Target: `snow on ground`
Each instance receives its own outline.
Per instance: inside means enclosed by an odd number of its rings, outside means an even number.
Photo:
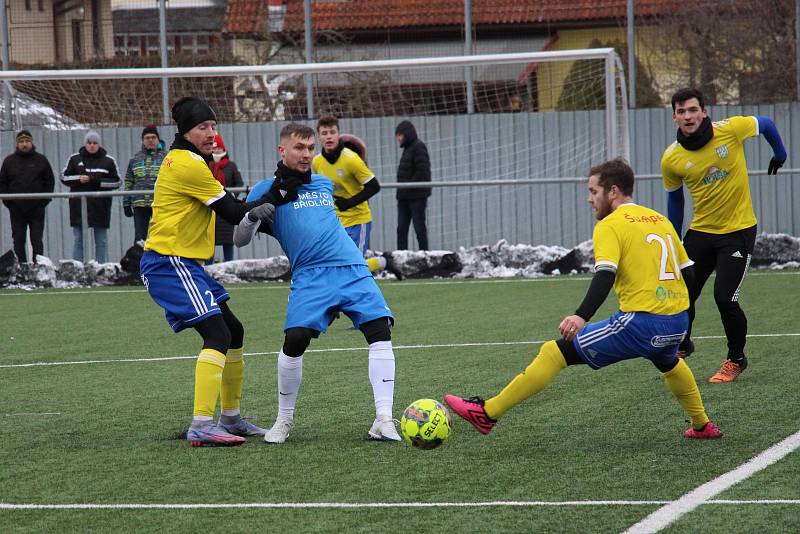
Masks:
[[[396,251],[392,256],[397,267],[407,278],[432,278],[436,277],[467,278],[510,278],[515,277],[532,278],[557,274],[577,274],[591,271],[593,263],[592,241],[587,241],[572,249],[557,246],[510,244],[502,240],[495,244],[460,249],[456,251]],[[141,285],[138,274],[125,272],[118,263],[81,262],[63,259],[55,265],[49,258],[38,256],[36,264],[19,264],[10,252],[0,257],[0,287],[12,289],[31,289],[44,287],[65,288],[118,285]],[[205,270],[222,283],[230,283],[273,280],[290,280],[289,262],[283,255],[264,259],[231,261],[207,266]],[[751,263],[752,267],[774,269],[789,269],[800,268],[800,238],[782,234],[760,234],[757,238],[755,250]],[[393,278],[393,274],[379,273],[378,278]]]

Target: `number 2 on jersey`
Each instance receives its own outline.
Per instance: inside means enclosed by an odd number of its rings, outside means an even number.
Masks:
[[[654,233],[650,233],[645,237],[649,245],[656,241],[660,245],[661,251],[660,258],[659,281],[680,279],[680,270],[678,264],[673,240],[671,234],[666,234],[666,238]],[[668,269],[670,262],[673,270],[669,271]]]

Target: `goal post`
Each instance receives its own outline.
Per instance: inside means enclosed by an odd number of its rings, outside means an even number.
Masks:
[[[436,115],[467,115],[467,90],[465,70],[472,74],[475,113],[544,113],[562,111],[604,111],[604,156],[628,155],[627,99],[621,60],[612,48],[385,60],[191,67],[1,71],[0,78],[13,92],[17,127],[35,126],[31,108],[47,109],[42,114],[52,119],[41,126],[57,129],[94,127],[135,126],[150,123],[160,124],[169,111],[161,109],[162,81],[166,79],[172,101],[191,93],[210,101],[222,123],[317,119],[306,115],[306,84],[310,79],[316,114],[332,113],[344,118],[409,117]]]

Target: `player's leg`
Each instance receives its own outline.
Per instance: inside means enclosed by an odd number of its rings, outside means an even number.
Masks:
[[[223,370],[220,397],[221,414],[219,424],[229,433],[240,436],[263,436],[267,431],[242,418],[241,413],[241,400],[245,368],[243,343],[244,335],[244,327],[230,309],[227,302],[220,302],[219,304],[223,319],[231,334],[230,346],[226,354],[225,366]]]
[[[747,332],[747,319],[739,303],[739,296],[753,252],[757,228],[753,227],[719,237],[720,245],[717,251],[716,276],[714,291],[714,298],[719,311],[727,339],[728,351],[727,357],[719,371],[708,380],[712,383],[733,382],[747,366],[747,359],[744,352]]]
[[[515,377],[501,392],[485,401],[479,397],[465,399],[452,395],[445,395],[445,401],[455,413],[469,422],[482,434],[488,434],[496,424],[497,420],[513,407],[544,390],[561,370],[570,365],[585,363],[579,355],[572,343],[560,339],[545,342],[528,367]]]
[[[674,356],[661,359],[652,359],[653,363],[659,370],[666,387],[671,392],[690,419],[690,427],[684,433],[685,437],[695,439],[704,439],[721,437],[723,435],[706,414],[698,386],[691,370],[683,359]]]
[[[683,243],[689,257],[694,263],[694,283],[688,288],[690,301],[690,306],[688,310],[689,322],[687,333],[678,350],[678,357],[682,358],[687,357],[694,352],[694,345],[691,339],[692,328],[696,312],[696,302],[699,297],[706,282],[716,267],[716,255],[713,242],[714,236],[706,233],[689,230],[685,235]]]
[[[25,215],[16,214],[10,211],[10,218],[13,246],[14,251],[17,256],[19,262],[23,263],[27,262],[26,249],[26,244],[28,224]]]
[[[29,227],[33,258],[30,259],[35,263],[37,255],[44,255],[43,241],[45,214],[45,208],[40,208],[29,218]]]
[[[393,400],[395,377],[395,357],[393,351],[391,339],[391,318],[383,317],[360,324],[360,328],[369,346],[368,367],[369,378],[372,386],[376,417],[368,433],[370,439],[393,441],[400,441],[401,439],[395,427],[393,419]]]
[[[426,214],[427,198],[422,198],[413,200],[411,205],[412,219],[415,233],[417,238],[419,249],[423,251],[429,250],[428,239],[428,235],[426,223]]]
[[[284,344],[278,356],[277,366],[278,388],[278,414],[275,422],[270,430],[266,432],[264,440],[269,443],[284,443],[288,437],[294,422],[294,414],[298,395],[302,379],[303,361],[303,356],[312,338],[318,337],[319,332],[310,328],[300,327],[292,327],[285,330]]]
[[[97,263],[107,263],[108,237],[108,229],[104,228],[96,227],[92,229],[95,246],[95,255]]]

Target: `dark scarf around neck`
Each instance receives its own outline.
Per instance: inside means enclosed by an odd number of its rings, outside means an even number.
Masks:
[[[340,139],[337,145],[332,152],[327,152],[323,147],[322,153],[323,157],[328,161],[328,163],[332,165],[336,163],[336,162],[340,156],[342,151],[345,147],[344,143]]]
[[[311,170],[303,172],[297,170],[291,169],[284,165],[282,161],[279,161],[275,173],[276,180],[280,183],[292,178],[298,178],[305,184],[309,184],[311,181]]]
[[[178,149],[191,151],[200,156],[208,163],[213,162],[213,158],[210,154],[206,156],[200,152],[198,148],[184,138],[183,134],[177,133],[176,132],[175,137],[170,149]]]
[[[677,141],[684,149],[693,151],[698,150],[705,146],[713,137],[713,128],[711,120],[709,117],[705,117],[696,131],[688,136],[683,134],[680,127],[677,132]]]

